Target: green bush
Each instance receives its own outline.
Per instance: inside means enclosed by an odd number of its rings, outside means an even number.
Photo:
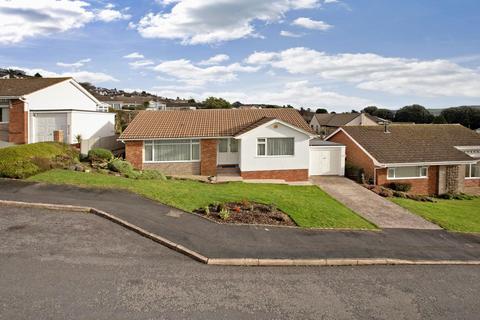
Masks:
[[[141,172],[137,179],[146,180],[160,180],[165,181],[166,179],[165,175],[161,172],[157,170],[145,170]]]
[[[412,186],[410,183],[405,183],[393,182],[389,184],[389,188],[393,190],[402,192],[406,192],[410,191]]]
[[[78,161],[78,152],[68,145],[54,142],[43,142],[39,143],[13,146],[0,149],[0,177],[23,179],[36,174],[53,168],[57,168],[70,165]]]
[[[107,162],[113,159],[114,156],[113,156],[112,152],[106,149],[100,148],[92,148],[88,153],[88,159],[91,161],[107,161]]]
[[[114,159],[108,163],[108,169],[110,169],[112,171],[117,172],[123,174],[129,173],[129,172],[133,171],[133,166],[127,161],[117,158],[115,159]]]

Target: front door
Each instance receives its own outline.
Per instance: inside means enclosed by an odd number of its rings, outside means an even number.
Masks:
[[[239,164],[239,151],[238,140],[231,138],[225,139],[219,139],[217,147],[217,165],[235,165]]]

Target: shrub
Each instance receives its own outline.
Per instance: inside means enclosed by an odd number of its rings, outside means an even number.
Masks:
[[[54,167],[65,166],[78,160],[78,153],[68,145],[54,142],[42,142],[32,144],[18,145],[0,149],[0,177],[23,179]]]
[[[449,193],[446,193],[436,196],[441,199],[452,200],[470,200],[475,199],[475,196],[464,194],[463,193],[457,194]]]
[[[127,161],[122,160],[122,159],[117,158],[115,159],[114,159],[108,163],[108,168],[109,170],[123,174],[129,173],[129,172],[133,171],[133,166]]]
[[[112,152],[106,149],[100,148],[92,148],[88,153],[88,159],[91,161],[98,161],[107,162],[113,159],[114,156],[113,156]]]
[[[230,218],[230,213],[227,209],[223,208],[222,209],[219,213],[220,218],[223,220],[228,220],[229,216]]]
[[[393,182],[389,184],[389,188],[393,190],[402,192],[406,192],[410,191],[412,186],[410,183],[405,183]]]
[[[361,168],[352,164],[347,162],[345,165],[345,174],[348,178],[360,183],[362,182],[362,177],[364,173],[364,170]]]
[[[143,170],[137,179],[146,180],[160,180],[165,181],[166,179],[165,175],[161,172],[157,170]]]

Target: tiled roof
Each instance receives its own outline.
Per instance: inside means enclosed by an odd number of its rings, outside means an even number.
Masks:
[[[445,125],[435,124],[415,124],[413,125],[394,125],[388,127],[389,134],[384,132],[384,126],[346,126],[341,128],[344,130],[380,163],[402,163],[468,161],[473,159],[465,153],[455,148],[457,146],[472,146],[480,147],[480,135],[469,129],[457,124],[449,124]]]
[[[361,116],[361,113],[352,113],[334,114],[330,114],[326,113],[324,114],[315,114],[315,116],[320,125],[323,126],[337,127],[344,126],[358,117]],[[378,123],[379,119],[380,118],[370,116],[370,115],[365,113],[365,116]]]
[[[173,138],[200,137],[222,137],[233,136],[264,121],[274,119],[278,119],[313,134],[309,126],[303,119],[297,110],[289,108],[274,108],[270,109],[249,109],[245,110],[235,109],[230,109],[186,110],[160,111],[141,111],[135,118],[121,135],[119,139],[127,140],[132,139],[150,139]]]
[[[42,89],[61,82],[72,78],[67,77],[59,78],[40,78],[32,77],[34,78],[16,79],[0,79],[0,96],[7,97],[12,97],[22,96]]]

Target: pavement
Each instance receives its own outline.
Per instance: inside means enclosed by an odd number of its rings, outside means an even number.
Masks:
[[[311,178],[313,182],[330,195],[366,219],[372,222],[380,228],[384,229],[389,228],[423,229],[430,230],[437,230],[442,228],[414,214],[394,203],[374,193],[351,180],[344,177],[332,176],[318,176]]]
[[[178,210],[129,192],[109,189],[88,189],[65,185],[54,185],[23,181],[2,179],[0,183],[0,200],[5,200],[62,204],[94,207],[112,214],[147,231],[172,241],[209,258],[296,259],[353,259],[380,258],[422,260],[458,260],[469,261],[480,260],[480,235],[456,233],[438,230],[388,229],[380,231],[315,230],[310,229],[218,224],[189,213]]]
[[[210,266],[199,263],[95,215],[25,208],[2,207],[0,217],[0,319],[12,320],[23,319],[48,320],[65,319],[127,320],[146,319],[306,319],[378,319],[421,320],[477,319],[480,312],[478,297],[480,290],[480,266],[374,266],[352,267],[265,267],[259,268]]]

